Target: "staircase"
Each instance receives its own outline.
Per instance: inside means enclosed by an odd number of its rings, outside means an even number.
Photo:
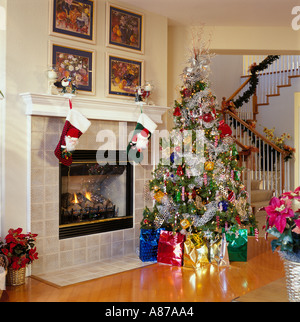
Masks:
[[[256,131],[253,124],[256,120],[256,116],[263,105],[269,104],[269,98],[273,96],[279,96],[281,87],[291,86],[291,79],[295,77],[300,77],[300,56],[281,56],[267,66],[267,70],[260,70],[260,64],[266,67],[266,59],[260,56],[248,56],[248,60],[244,60],[244,76],[242,76],[242,84],[237,91],[227,99],[223,98],[222,109],[223,116],[226,122],[231,128],[239,151],[240,159],[240,164],[246,169],[244,177],[245,186],[250,196],[249,199],[257,220],[259,228],[260,236],[264,236],[264,232],[261,228],[265,225],[266,217],[266,212],[258,209],[268,205],[272,196],[279,196],[285,191],[295,190],[291,185],[293,172],[291,170],[293,160],[287,160],[287,151],[282,149]],[[257,85],[253,79],[253,72],[249,77],[249,65],[255,66],[255,70],[259,70],[256,75],[259,80]],[[241,106],[236,107],[234,102],[241,102],[241,97],[247,97]],[[254,65],[254,58],[258,62]],[[253,84],[255,84],[255,89],[253,92]],[[251,92],[251,96],[249,99],[249,92]]]
[[[263,189],[263,184],[262,180],[251,180],[251,188],[250,192],[251,196],[251,205],[257,221],[258,222],[259,236],[263,238],[264,234],[263,226],[265,226],[266,220],[266,213],[264,210],[260,210],[260,208],[264,207],[269,205],[269,202],[272,197],[274,193],[274,191],[273,190],[269,190]]]

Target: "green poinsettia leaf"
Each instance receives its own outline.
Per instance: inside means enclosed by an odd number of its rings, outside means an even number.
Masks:
[[[272,228],[268,228],[267,231],[269,233],[275,237],[279,238],[281,237],[281,233],[278,231],[276,227],[270,227]]]

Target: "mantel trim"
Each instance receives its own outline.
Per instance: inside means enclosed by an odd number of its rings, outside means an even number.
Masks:
[[[122,102],[99,100],[75,96],[71,98],[73,107],[79,111],[89,119],[131,122],[136,122],[139,116],[141,110],[139,104],[133,102],[128,103]],[[22,93],[21,96],[26,105],[26,115],[31,116],[35,115],[38,116],[66,117],[69,107],[69,96],[26,93]],[[163,123],[162,116],[170,108],[161,106],[151,106],[143,105],[143,112],[147,114],[154,122],[159,124]]]

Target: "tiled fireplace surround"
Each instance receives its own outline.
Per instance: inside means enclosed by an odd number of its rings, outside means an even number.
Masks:
[[[78,265],[86,264],[134,253],[139,245],[139,239],[140,223],[144,206],[147,205],[151,206],[152,202],[144,200],[144,185],[151,177],[155,157],[151,155],[151,162],[145,165],[138,164],[134,166],[134,223],[133,228],[60,240],[59,235],[59,163],[53,152],[61,135],[68,109],[68,98],[60,96],[41,95],[27,93],[21,94],[26,106],[26,113],[28,117],[28,134],[31,138],[28,147],[31,158],[28,168],[28,212],[27,216],[30,220],[31,231],[38,234],[37,247],[40,259],[31,265],[31,274],[41,274]],[[72,98],[73,108],[77,109],[91,121],[91,126],[80,138],[76,149],[87,150],[96,150],[106,141],[101,141],[99,130],[110,130],[115,133],[117,140],[117,150],[120,134],[120,121],[124,132],[128,134],[134,130],[140,109],[135,103],[116,103],[87,99],[77,98]],[[152,118],[157,124],[162,123],[161,117],[167,108],[163,107],[144,107],[144,112]]]

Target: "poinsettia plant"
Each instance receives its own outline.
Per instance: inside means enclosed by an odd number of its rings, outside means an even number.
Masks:
[[[21,227],[16,229],[9,229],[8,234],[5,238],[5,242],[0,240],[0,250],[8,259],[9,265],[13,270],[17,270],[24,267],[28,264],[32,263],[34,260],[38,259],[38,254],[35,245],[37,234],[28,233],[23,235]]]
[[[279,197],[272,197],[268,206],[263,208],[267,212],[266,223],[266,232],[277,238],[271,241],[272,250],[279,249],[284,257],[291,260],[300,262],[300,208],[300,186],[293,191],[285,192]]]

